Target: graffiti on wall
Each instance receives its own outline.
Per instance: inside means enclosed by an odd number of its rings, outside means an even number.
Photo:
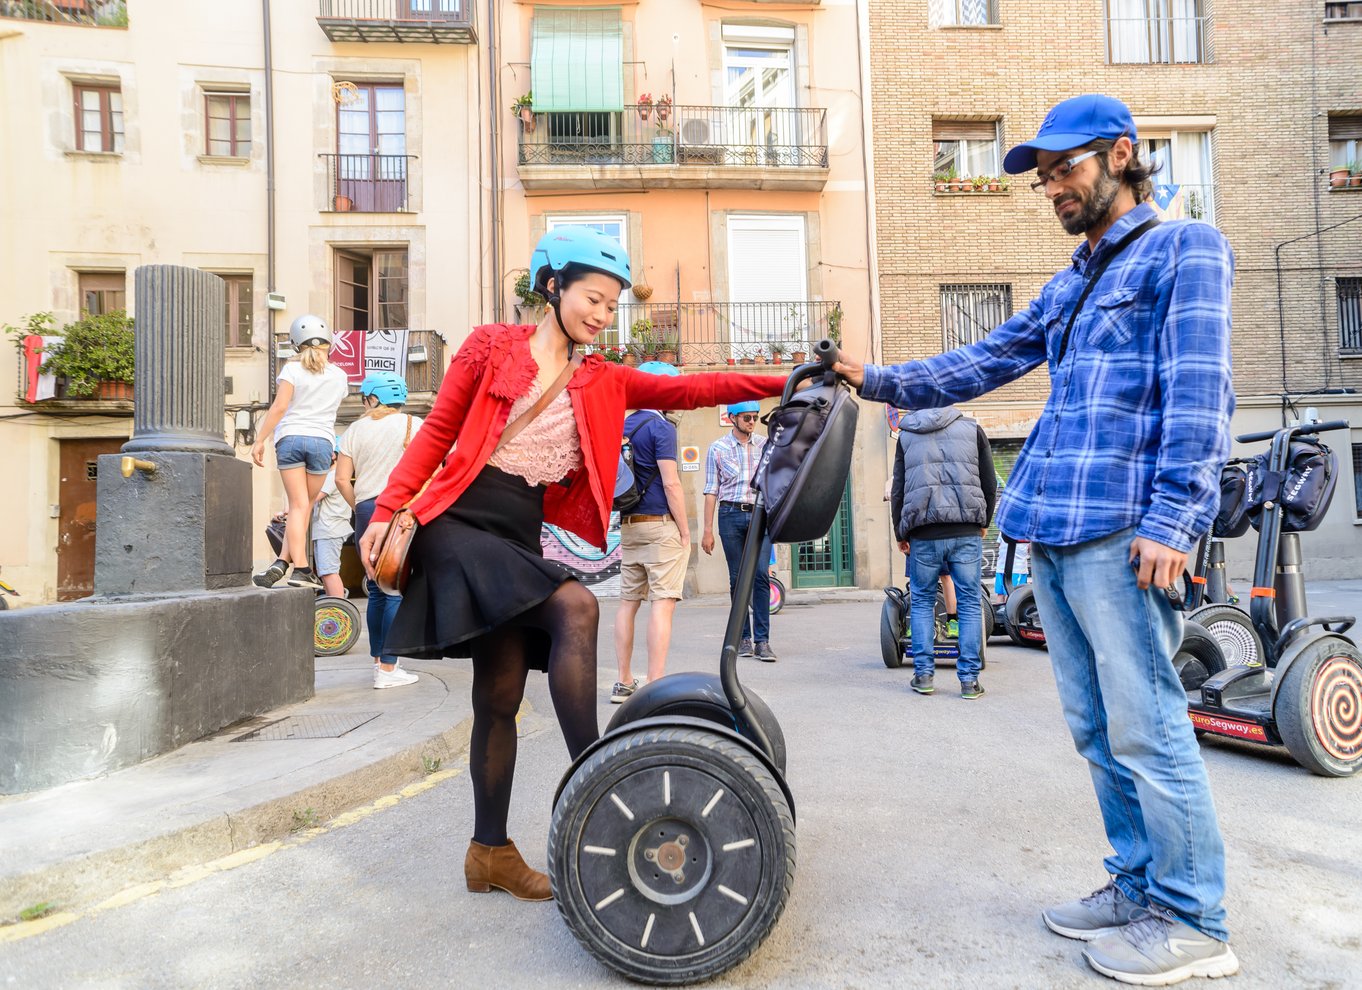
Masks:
[[[559,562],[565,566],[598,597],[618,597],[620,582],[620,535],[618,515],[612,513],[607,538],[607,549],[604,553],[598,548],[580,539],[570,532],[548,524],[542,525],[541,542],[545,558]]]

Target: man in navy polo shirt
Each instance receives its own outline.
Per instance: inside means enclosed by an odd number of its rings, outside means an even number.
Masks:
[[[845,361],[837,368],[868,398],[916,410],[970,400],[1046,364],[1050,377],[1050,397],[1018,460],[997,510],[999,527],[1010,538],[1030,541],[1034,585],[1065,717],[1079,752],[1087,759],[1112,852],[1105,862],[1110,882],[1087,897],[1042,911],[1044,923],[1059,935],[1086,941],[1085,957],[1095,970],[1124,982],[1156,986],[1238,972],[1226,929],[1224,851],[1206,774],[1172,657],[1181,639],[1181,619],[1164,592],[1183,571],[1189,548],[1209,528],[1218,503],[1217,475],[1229,451],[1232,251],[1216,228],[1197,221],[1158,222],[1148,200],[1152,170],[1140,156],[1135,123],[1123,102],[1088,94],[1064,101],[1049,111],[1035,138],[1009,150],[1003,166],[1011,174],[1037,171],[1031,187],[1048,199],[1066,233],[1085,236],[1066,265],[1028,306],[979,342],[927,359],[885,368]]]
[[[635,480],[642,498],[628,514],[621,514],[621,574],[620,603],[614,629],[619,678],[611,692],[611,703],[622,703],[637,690],[638,680],[632,676],[631,664],[636,617],[645,599],[650,602],[647,634],[648,680],[664,676],[675,606],[682,599],[691,543],[684,497],[677,466],[677,428],[658,410],[635,410],[624,421],[624,436],[629,437],[633,452]],[[673,365],[654,361],[639,365],[640,371],[672,377],[680,373]]]

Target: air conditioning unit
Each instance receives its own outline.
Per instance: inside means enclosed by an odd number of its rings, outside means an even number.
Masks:
[[[680,143],[685,146],[708,146],[711,142],[710,122],[704,119],[698,118],[690,118],[683,123],[680,129]]]

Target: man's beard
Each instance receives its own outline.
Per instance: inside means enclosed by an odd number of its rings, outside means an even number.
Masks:
[[[1082,234],[1106,221],[1121,185],[1119,180],[1111,175],[1104,162],[1100,164],[1101,172],[1086,201],[1079,200],[1081,209],[1077,212],[1067,215],[1058,214],[1059,207],[1064,203],[1078,197],[1068,194],[1055,202],[1058,217],[1066,232],[1071,235]]]

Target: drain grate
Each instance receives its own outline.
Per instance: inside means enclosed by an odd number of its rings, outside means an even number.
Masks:
[[[232,742],[338,738],[378,717],[381,713],[376,712],[368,713],[361,712],[348,714],[301,715],[275,720],[233,739]]]

